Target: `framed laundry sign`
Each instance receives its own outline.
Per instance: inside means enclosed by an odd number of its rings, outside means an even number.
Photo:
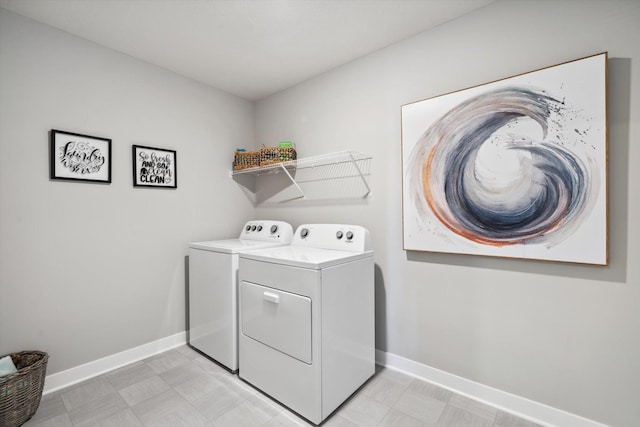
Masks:
[[[132,147],[133,169],[133,186],[138,187],[165,188],[177,188],[177,176],[176,151],[172,150],[134,145]]]
[[[59,180],[80,181],[102,183],[111,183],[111,139],[52,129],[50,133],[50,179]]]
[[[604,265],[608,264],[607,231],[607,129],[606,84],[607,53],[602,53],[402,106],[403,208],[403,249]]]

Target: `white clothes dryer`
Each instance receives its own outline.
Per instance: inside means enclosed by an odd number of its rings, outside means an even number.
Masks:
[[[189,331],[189,345],[234,372],[238,371],[238,304],[237,297],[239,253],[246,251],[288,245],[292,239],[293,229],[287,222],[266,220],[247,221],[237,239],[232,239],[190,243],[189,248],[189,285],[188,289]]]
[[[313,423],[319,424],[375,373],[374,267],[373,252],[369,232],[362,226],[329,224],[306,224],[297,228],[290,246],[254,251],[240,254],[239,281],[240,304],[239,377],[246,381]]]

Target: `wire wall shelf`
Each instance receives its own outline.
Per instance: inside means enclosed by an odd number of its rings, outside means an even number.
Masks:
[[[365,176],[370,175],[370,166],[371,156],[350,150],[343,151],[320,155],[268,165],[232,171],[231,177],[246,175],[257,177],[261,175],[284,173],[297,189],[301,198],[305,197],[305,193],[300,185],[313,172],[314,180],[327,180],[331,179],[359,177],[366,189],[366,194],[362,197],[367,197],[372,193]]]

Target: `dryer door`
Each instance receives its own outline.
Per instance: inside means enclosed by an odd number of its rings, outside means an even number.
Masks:
[[[248,282],[242,281],[240,285],[240,292],[241,330],[244,335],[308,364],[312,362],[311,336],[311,298]]]

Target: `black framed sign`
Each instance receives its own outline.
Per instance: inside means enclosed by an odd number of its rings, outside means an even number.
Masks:
[[[50,180],[69,180],[104,183],[111,183],[111,139],[80,134],[52,129],[50,133]]]
[[[138,187],[169,188],[177,188],[177,174],[176,151],[157,148],[134,145],[132,146],[133,168],[133,186]]]

